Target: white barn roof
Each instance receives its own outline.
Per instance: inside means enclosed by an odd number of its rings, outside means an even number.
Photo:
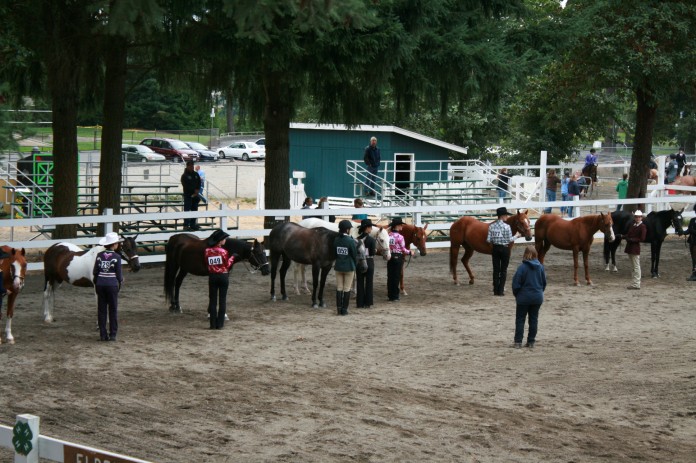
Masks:
[[[302,123],[290,123],[290,129],[309,130],[337,130],[352,131],[375,132],[389,132],[398,134],[453,151],[465,154],[468,152],[468,148],[444,142],[440,140],[410,131],[394,126],[361,125],[351,127],[341,124],[324,124]]]

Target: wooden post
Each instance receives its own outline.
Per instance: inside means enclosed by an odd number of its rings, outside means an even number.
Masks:
[[[13,429],[13,445],[15,449],[14,463],[39,463],[39,424],[40,420],[37,416],[26,414],[21,415],[17,415],[15,425]]]

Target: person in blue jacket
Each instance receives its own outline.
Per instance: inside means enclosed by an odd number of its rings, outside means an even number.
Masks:
[[[523,261],[518,268],[513,278],[512,285],[513,293],[516,299],[516,323],[514,339],[514,348],[521,348],[524,331],[525,320],[529,317],[529,327],[526,346],[533,349],[537,332],[539,311],[544,299],[544,293],[546,286],[546,280],[545,269],[538,259],[538,255],[534,246],[527,246],[523,255]]]

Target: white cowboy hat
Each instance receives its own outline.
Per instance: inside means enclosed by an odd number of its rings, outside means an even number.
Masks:
[[[634,216],[643,216],[643,212],[641,210],[637,210],[634,212]]]
[[[99,245],[106,246],[114,244],[123,241],[119,236],[118,234],[114,232],[109,232],[111,233],[107,233],[105,237],[104,237],[99,241]]]

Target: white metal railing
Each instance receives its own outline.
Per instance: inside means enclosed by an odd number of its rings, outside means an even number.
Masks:
[[[317,215],[317,209],[235,210],[222,207],[224,209],[193,212],[173,212],[154,214],[132,214],[110,215],[108,210],[104,215],[77,216],[73,217],[25,219],[12,219],[0,221],[0,228],[10,228],[57,225],[61,224],[106,223],[106,232],[110,231],[113,222],[135,222],[147,220],[167,220],[191,218],[211,218],[219,220],[219,226],[235,238],[261,238],[268,235],[270,230],[261,228],[229,229],[230,218],[251,217],[268,217],[281,218]],[[455,217],[459,215],[491,214],[500,204],[458,204],[438,206],[422,206],[331,209],[332,215],[349,217],[353,215],[366,213],[373,217],[401,215],[411,216],[414,224],[422,225],[424,216],[439,214]],[[623,200],[590,200],[576,201],[572,203],[576,215],[595,209],[614,210],[617,204],[647,204],[647,213],[654,209],[659,210],[669,207],[670,203],[678,203],[687,208],[684,217],[694,216],[690,209],[696,201],[696,196],[686,195],[677,195]],[[56,243],[68,241],[77,245],[96,245],[100,237],[85,237],[66,240],[53,240],[45,239],[14,241],[8,244],[16,248],[45,249]],[[513,200],[505,205],[511,210],[532,208],[539,210],[548,207],[557,208],[570,205],[570,202],[522,202]],[[147,241],[166,241],[179,231],[148,234]],[[162,262],[166,259],[164,255],[145,255],[140,258],[143,263]],[[28,270],[41,270],[44,266],[39,262],[33,262],[28,265]],[[450,223],[439,223],[437,229],[449,229]],[[197,236],[203,238],[208,236],[210,232],[195,232]],[[443,243],[433,243],[434,246],[443,246]],[[436,227],[430,225],[429,230]]]

